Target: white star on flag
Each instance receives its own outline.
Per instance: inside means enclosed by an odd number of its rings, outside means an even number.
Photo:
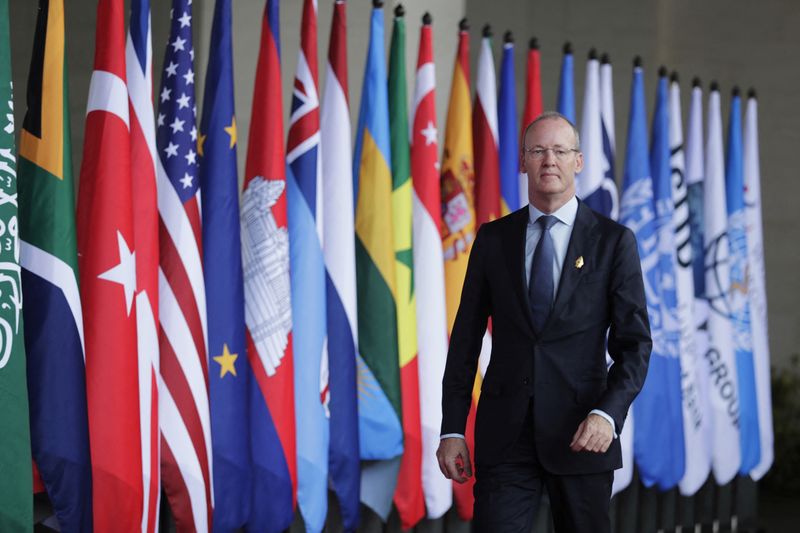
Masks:
[[[183,93],[179,99],[177,99],[177,101],[179,105],[179,109],[186,108],[190,107],[189,106],[190,101],[190,97],[184,93]]]
[[[190,174],[186,173],[185,173],[183,178],[180,179],[181,184],[182,182],[183,188],[187,188],[191,187],[193,182],[193,178]]]
[[[184,156],[187,161],[187,164],[196,164],[196,154],[191,148],[188,153]]]
[[[191,21],[191,16],[187,13],[189,12],[184,12],[182,16],[178,19],[181,24],[181,27],[186,27],[190,25]]]
[[[177,153],[178,149],[178,145],[171,142],[169,144],[164,150],[167,156],[167,158],[178,155]]]
[[[129,317],[136,287],[136,273],[135,252],[130,250],[121,232],[117,231],[117,235],[120,261],[117,265],[99,275],[98,278],[122,285],[124,292],[126,303],[127,313]]]
[[[183,126],[185,122],[184,120],[181,120],[176,117],[172,123],[171,122],[170,126],[172,129],[173,134],[177,133],[179,131],[183,131]]]
[[[193,70],[189,69],[186,74],[185,73],[182,77],[184,78],[187,85],[195,83],[194,82],[194,74]]]
[[[170,99],[171,89],[169,89],[165,87],[162,91],[161,94],[161,102],[164,102],[169,100]]]
[[[169,65],[165,68],[165,72],[167,73],[167,77],[169,77],[177,75],[177,69],[178,65],[175,63],[171,61]]]
[[[159,113],[157,121],[157,125],[159,126],[163,126],[164,124],[165,116],[163,113]]]
[[[183,39],[179,37],[176,37],[176,40],[172,43],[170,44],[172,45],[174,49],[173,51],[175,52],[179,50],[185,50],[184,46],[186,42],[186,39]]]
[[[432,122],[433,121],[429,121],[425,129],[421,130],[420,132],[424,137],[426,146],[436,143],[437,139],[437,130]]]
[[[190,136],[193,142],[197,140],[197,130],[195,126],[194,125],[190,131]]]

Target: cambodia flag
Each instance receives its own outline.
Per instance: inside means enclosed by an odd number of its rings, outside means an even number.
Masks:
[[[255,380],[251,387],[250,420],[253,479],[252,510],[248,528],[260,531],[283,531],[292,523],[297,480],[295,428],[294,377],[291,329],[292,325],[286,197],[286,168],[284,155],[279,36],[279,6],[277,0],[267,0],[262,27],[261,42],[257,66],[241,212],[247,351]]]

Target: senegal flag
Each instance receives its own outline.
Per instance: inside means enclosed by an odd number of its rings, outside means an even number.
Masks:
[[[404,452],[401,462],[394,502],[398,510],[402,529],[411,529],[426,515],[422,487],[422,454],[416,316],[416,305],[413,264],[412,221],[412,183],[411,174],[406,79],[404,10],[400,4],[396,8],[391,44],[388,83],[392,163],[391,167],[393,183],[392,206],[397,289],[396,298],[400,375],[402,394],[402,421],[404,437]]]
[[[25,354],[22,333],[22,299],[20,278],[17,203],[17,181],[14,139],[14,122],[10,54],[8,0],[0,0],[0,109],[0,196],[3,200],[0,204],[0,301],[0,426],[3,432],[3,449],[0,457],[0,531],[31,531],[33,523],[32,479]]]
[[[403,452],[396,303],[396,272],[392,217],[392,183],[387,79],[383,48],[384,38],[383,9],[375,6],[372,13],[369,45],[366,63],[354,158],[354,182],[356,194],[356,257],[359,347],[363,360],[358,369],[359,409],[359,427],[361,458],[367,461],[362,472],[362,501],[385,520],[389,514],[400,456]]]

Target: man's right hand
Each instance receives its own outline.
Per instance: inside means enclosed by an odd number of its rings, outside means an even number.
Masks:
[[[459,483],[463,483],[472,477],[472,468],[469,456],[468,448],[465,440],[457,437],[441,438],[439,447],[436,453],[440,469],[446,478],[451,479]]]

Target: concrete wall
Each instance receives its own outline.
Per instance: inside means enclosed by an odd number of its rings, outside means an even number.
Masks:
[[[577,116],[581,113],[584,61],[590,47],[610,54],[615,70],[616,129],[619,161],[624,157],[631,64],[634,55],[642,55],[646,72],[648,110],[652,108],[657,67],[662,64],[681,74],[684,102],[688,107],[689,79],[699,75],[705,86],[714,78],[721,85],[725,118],[729,93],[734,84],[757,89],[759,97],[762,185],[771,346],[774,363],[785,364],[800,344],[800,308],[794,303],[800,291],[800,255],[797,248],[800,225],[800,180],[794,179],[796,164],[794,156],[800,139],[800,70],[797,66],[800,53],[800,6],[794,0],[765,0],[755,3],[744,0],[602,0],[412,0],[406,1],[408,92],[412,96],[420,16],[427,9],[433,15],[440,144],[442,140],[459,19],[466,14],[472,24],[473,69],[482,25],[488,22],[494,27],[496,58],[499,64],[501,35],[509,28],[517,38],[517,74],[520,111],[524,90],[525,51],[529,37],[538,37],[542,53],[543,94],[546,108],[555,108],[562,45],[567,39],[574,45]],[[76,177],[80,168],[86,101],[94,54],[96,0],[67,0],[66,13],[74,169]],[[264,0],[234,0],[234,58],[240,179],[243,173]],[[17,124],[21,124],[25,108],[25,89],[36,14],[35,0],[10,0],[13,74],[15,83]],[[348,4],[349,87],[353,124],[357,116],[369,28],[370,0],[351,0]],[[288,103],[297,57],[302,0],[283,0],[281,8],[281,38],[284,104],[284,125],[288,125]],[[202,111],[202,96],[214,1],[194,0],[194,16],[198,110]],[[168,33],[170,1],[152,0],[154,75],[157,87]],[[320,0],[318,14],[320,82],[323,87],[333,0]],[[387,50],[391,31],[392,12],[397,0],[385,2]]]

